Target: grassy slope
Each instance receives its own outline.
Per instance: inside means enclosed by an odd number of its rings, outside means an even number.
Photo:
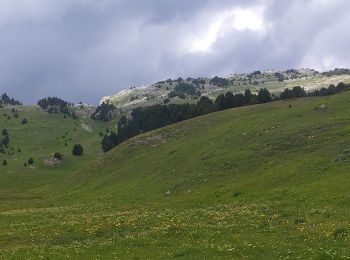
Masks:
[[[88,119],[80,119],[64,118],[62,114],[49,114],[34,106],[21,106],[15,107],[18,115],[17,120],[11,110],[12,106],[8,106],[0,110],[0,131],[4,128],[8,129],[10,140],[9,148],[5,151],[11,154],[4,154],[0,153],[0,180],[1,184],[0,195],[0,206],[4,207],[8,204],[17,203],[26,203],[28,198],[33,203],[31,199],[35,198],[39,201],[41,195],[35,195],[39,193],[36,189],[38,185],[44,185],[38,190],[42,189],[50,183],[56,185],[59,180],[77,170],[90,161],[96,158],[100,151],[100,139],[98,136],[99,130],[105,130],[104,124],[99,122],[95,122]],[[54,152],[61,152],[64,156],[64,162],[57,166],[48,166],[44,164],[44,160],[50,158]],[[84,157],[73,157],[71,153],[73,145],[77,143],[83,144],[84,150]],[[92,132],[84,130],[81,125],[83,121],[92,127]],[[24,167],[24,164],[29,158],[33,158],[35,163],[30,166]],[[20,124],[23,118],[27,119],[28,123],[24,125]],[[6,167],[2,166],[3,160],[6,160],[8,164]],[[23,192],[27,190],[31,191],[27,194]]]
[[[228,110],[193,119],[131,139],[74,174],[66,174],[60,179],[53,177],[53,184],[42,176],[19,174],[14,178],[3,175],[0,188],[9,194],[23,185],[22,193],[28,198],[4,202],[0,215],[0,253],[4,258],[17,257],[27,258],[42,256],[57,257],[118,257],[161,258],[179,256],[192,257],[263,258],[337,258],[350,256],[349,241],[342,229],[350,231],[349,191],[350,171],[349,156],[346,149],[350,149],[350,92],[329,97],[300,99]],[[326,110],[316,109],[322,104],[329,106]],[[23,181],[28,181],[33,184],[30,189]],[[34,194],[39,197],[27,199]],[[335,158],[343,159],[336,163]]]

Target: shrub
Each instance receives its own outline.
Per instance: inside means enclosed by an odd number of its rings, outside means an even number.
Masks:
[[[3,160],[3,166],[6,166],[7,165],[7,161],[5,160]]]
[[[28,123],[28,120],[24,118],[23,120],[22,118],[21,124],[23,125]]]
[[[31,157],[28,161],[28,165],[30,165],[34,164],[34,159],[32,158]]]
[[[2,131],[2,135],[5,136],[9,135],[8,134],[8,130],[4,128]]]
[[[53,156],[55,158],[59,160],[62,160],[63,156],[61,153],[57,152],[55,152]]]
[[[348,231],[344,228],[337,228],[334,232],[334,238],[343,237],[347,237],[348,235]]]
[[[72,154],[75,156],[82,156],[83,154],[83,148],[81,144],[75,144],[73,147]]]
[[[6,135],[2,140],[2,145],[6,146],[9,144],[9,140],[10,141],[8,136]]]

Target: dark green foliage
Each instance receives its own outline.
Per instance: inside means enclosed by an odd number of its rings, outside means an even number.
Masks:
[[[35,159],[31,158],[29,159],[28,160],[28,165],[30,165],[34,164],[34,160]]]
[[[8,130],[4,128],[2,131],[2,135],[5,136],[9,135],[8,134]]]
[[[245,89],[244,96],[244,103],[246,104],[250,104],[252,99],[252,94],[250,90],[248,88],[246,91]]]
[[[174,91],[178,93],[179,92],[189,95],[196,95],[196,88],[192,85],[184,82],[180,82],[175,88]]]
[[[55,152],[53,156],[55,158],[59,160],[62,160],[63,156],[61,153],[57,152]]]
[[[209,113],[214,110],[213,101],[207,97],[203,95],[197,104],[197,110],[199,114],[205,114]]]
[[[81,144],[75,144],[73,147],[72,154],[75,156],[82,156],[83,154],[83,148]]]
[[[336,68],[333,70],[331,70],[327,72],[323,72],[322,75],[325,75],[329,77],[336,75],[344,75],[348,74],[348,75],[350,74],[350,70],[348,69],[340,68]]]
[[[348,89],[350,89],[350,84],[345,84],[341,82],[337,86],[331,85],[327,88],[321,88],[320,90],[316,90],[312,92],[308,93],[308,96],[326,96],[334,94],[342,91]]]
[[[195,87],[191,84],[181,81],[175,86],[175,87],[173,91],[172,91],[168,94],[168,98],[171,98],[178,97],[182,99],[186,98],[186,95],[191,96],[200,96],[200,92],[199,95]]]
[[[264,89],[260,89],[259,94],[258,92],[257,100],[259,104],[263,103],[267,103],[272,101],[271,93],[265,88]]]
[[[92,119],[97,120],[105,121],[106,122],[110,120],[114,117],[114,113],[116,109],[116,108],[114,105],[107,102],[103,102],[102,104],[97,107],[95,111],[91,116]]]
[[[280,95],[280,99],[283,100],[293,98],[297,98],[306,96],[306,93],[304,89],[299,86],[295,86],[297,87],[293,87],[292,90],[288,89],[285,89]]]
[[[28,123],[28,121],[25,117],[23,120],[22,118],[21,124],[23,125]]]
[[[284,81],[284,77],[282,73],[278,72],[277,73],[276,71],[275,76],[279,82],[283,82]]]
[[[181,92],[172,91],[168,94],[168,98],[180,97],[178,98],[182,99],[185,99],[186,97],[186,95],[185,94]]]
[[[225,86],[229,85],[229,81],[228,79],[222,78],[215,76],[212,80],[211,78],[210,84],[220,86]]]
[[[51,112],[55,111],[55,109],[58,109],[61,113],[65,107],[66,108],[69,104],[65,101],[57,97],[48,97],[46,98],[40,99],[37,103],[38,106],[45,110],[50,108],[50,107],[52,108]]]
[[[293,98],[297,98],[307,96],[326,96],[341,92],[345,90],[350,89],[350,84],[345,84],[341,82],[336,86],[335,87],[332,83],[328,88],[322,88],[318,90],[314,90],[313,92],[306,93],[304,89],[298,86],[294,87],[290,90],[291,89],[286,89],[281,93],[279,98],[282,100],[290,99]]]
[[[7,134],[2,140],[1,144],[5,146],[7,146],[8,145],[10,140]]]
[[[23,104],[19,101],[9,97],[6,93],[5,93],[1,95],[0,104],[15,105],[21,105]]]
[[[235,95],[231,92],[227,92],[226,94],[222,94],[217,97],[215,101],[215,103],[217,110],[222,110],[230,108],[238,107],[246,105],[252,104],[252,98],[253,96],[249,90],[246,90],[244,94],[244,95],[240,93]]]
[[[349,233],[348,233],[347,229],[342,227],[343,228],[337,228],[334,232],[334,238],[344,237],[348,237]]]
[[[258,76],[262,74],[261,71],[254,71],[252,74],[252,76]]]
[[[3,160],[3,164],[1,165],[6,166],[7,165],[7,161],[5,160]]]
[[[104,136],[101,143],[102,145],[102,149],[105,153],[106,152],[114,148],[117,143],[117,136],[115,132],[112,132],[112,133],[104,135]]]

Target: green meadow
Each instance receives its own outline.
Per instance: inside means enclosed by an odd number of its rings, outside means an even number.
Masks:
[[[86,119],[64,118],[62,114],[48,114],[34,107],[18,108],[18,119],[14,118],[11,107],[0,108],[0,127],[8,129],[10,140],[8,154],[0,154],[0,162],[6,160],[8,164],[0,167],[0,259],[165,259],[173,258],[196,259],[211,258],[236,259],[350,259],[350,91],[332,96],[304,98],[226,110],[195,118],[135,137],[123,143],[105,155],[101,155],[99,131],[104,132],[108,125]],[[60,164],[54,166],[43,163],[55,152],[61,152],[65,157]],[[74,157],[71,153],[73,144],[83,144],[85,154],[81,157]],[[23,165],[30,158],[34,159],[34,165]],[[82,121],[92,129],[88,131],[82,127]],[[27,124],[21,125],[22,118],[29,119]]]

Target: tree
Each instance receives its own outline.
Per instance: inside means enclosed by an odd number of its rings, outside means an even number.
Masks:
[[[7,165],[7,161],[5,160],[3,160],[3,166],[6,166]]]
[[[196,106],[198,114],[200,115],[208,113],[213,110],[213,101],[209,98],[206,96],[202,96]]]
[[[23,104],[19,101],[13,99],[15,98],[10,98],[5,92],[3,95],[2,93],[0,100],[0,104],[16,105],[21,105]]]
[[[292,98],[292,93],[290,89],[286,88],[280,95],[280,99],[283,100]]]
[[[258,103],[267,103],[272,101],[272,98],[270,93],[265,87],[264,89],[260,89],[259,93],[258,94],[258,98],[257,96]]]
[[[53,156],[54,158],[58,160],[62,160],[63,156],[61,153],[57,152],[55,152]]]
[[[114,143],[111,137],[111,136],[106,134],[103,138],[101,143],[102,147],[102,149],[105,153],[106,152],[110,150],[116,146],[116,143]]]
[[[116,107],[112,104],[108,102],[103,102],[102,104],[97,107],[95,111],[91,116],[92,119],[97,120],[104,121],[106,122],[112,119],[113,118]]]
[[[2,145],[6,146],[9,144],[9,140],[10,141],[8,136],[6,135],[2,140]]]
[[[81,144],[75,144],[73,147],[72,154],[75,156],[82,156],[83,154],[83,148]]]
[[[250,104],[252,96],[251,91],[248,89],[246,89],[244,93],[244,97],[243,101],[244,99],[244,104],[246,105]]]
[[[2,135],[4,136],[8,136],[8,130],[4,128],[2,131]]]
[[[229,80],[224,78],[222,78],[215,76],[214,78],[210,80],[210,84],[213,85],[221,86],[225,86],[229,85]]]
[[[218,110],[222,110],[226,108],[226,102],[224,94],[220,94],[215,100],[215,105]]]
[[[292,96],[293,98],[297,98],[306,96],[306,93],[303,87],[302,89],[300,86],[295,86],[297,87],[293,87],[292,92]]]

